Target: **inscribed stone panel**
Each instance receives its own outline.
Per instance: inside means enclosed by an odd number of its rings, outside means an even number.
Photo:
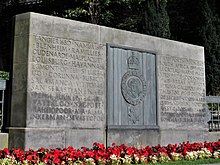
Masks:
[[[171,123],[169,124],[161,124],[164,125],[168,128],[171,127],[175,127],[180,129],[185,127],[191,128],[195,126],[199,128],[205,127],[207,120],[206,102],[205,99],[206,95],[205,90],[205,70],[203,61],[196,60],[171,56],[160,56],[159,63],[159,91],[160,95],[161,123]]]
[[[105,45],[80,41],[76,41],[71,39],[61,38],[51,36],[35,35],[31,35],[30,46],[28,85],[28,92],[31,109],[28,113],[28,125],[36,127],[42,126],[55,127],[59,126],[68,127],[102,127],[101,123],[105,122],[104,102],[105,90]]]

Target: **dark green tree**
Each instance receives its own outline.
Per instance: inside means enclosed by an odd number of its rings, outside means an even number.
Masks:
[[[109,8],[111,1],[109,0],[84,0],[86,1],[75,0],[72,4],[68,6],[68,8],[60,10],[56,10],[60,8],[57,8],[50,14],[53,15],[65,18],[77,20],[90,23],[97,24],[108,24],[112,18],[112,14],[110,12]]]
[[[167,9],[170,20],[170,25],[171,39],[180,41],[193,44],[199,44],[197,43],[198,39],[198,35],[196,31],[196,28],[200,19],[199,17],[200,17],[199,13],[198,13],[200,10],[198,6],[198,0],[180,0],[182,1],[176,0],[168,0],[167,7],[168,5]]]
[[[144,0],[123,0],[121,1],[112,1],[111,6],[112,9],[114,9],[110,12],[113,14],[114,18],[114,20],[112,20],[114,23],[112,27],[113,27],[130,31],[137,32],[142,32],[143,30],[143,17],[144,5],[143,7]]]
[[[117,28],[125,30],[147,34],[156,36],[160,37],[169,38],[170,34],[169,25],[169,19],[166,8],[167,2],[166,0],[123,0],[119,1],[113,0],[87,0],[85,1],[77,1],[68,9],[60,11],[54,11],[52,14],[54,15],[86,22]]]
[[[198,43],[204,46],[205,50],[206,71],[206,79],[207,95],[219,95],[220,93],[220,83],[219,85],[220,79],[220,41],[219,30],[220,21],[218,15],[214,14],[214,9],[212,10],[207,0],[199,0],[199,5],[201,9],[200,18],[200,27],[197,27],[198,35],[200,39]]]
[[[172,39],[197,45],[204,46],[205,54],[206,83],[206,87],[207,95],[220,95],[220,84],[219,86],[220,78],[220,71],[219,67],[220,61],[220,38],[219,34],[220,30],[220,24],[217,4],[220,2],[213,0],[180,0],[182,1],[174,0],[168,0],[168,11],[170,19],[170,25],[171,37]]]
[[[165,38],[169,38],[170,36],[169,18],[166,7],[167,7],[167,1],[165,0],[147,0],[145,1],[144,20],[144,33],[147,34],[151,35]]]

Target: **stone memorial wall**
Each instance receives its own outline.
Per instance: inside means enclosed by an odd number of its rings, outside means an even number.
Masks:
[[[16,16],[15,21],[12,101],[11,108],[11,124],[9,128],[9,147],[32,148],[47,147],[51,148],[64,147],[71,145],[75,147],[91,146],[94,141],[109,145],[113,142],[131,145],[155,145],[159,143],[164,144],[189,140],[205,140],[207,129],[207,114],[205,106],[205,84],[204,49],[201,47],[164,39],[106,27],[34,13],[25,13]]]

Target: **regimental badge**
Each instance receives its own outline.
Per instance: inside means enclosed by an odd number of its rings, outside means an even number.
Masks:
[[[123,76],[121,82],[121,86],[122,94],[125,100],[130,104],[134,106],[137,105],[142,102],[146,94],[146,82],[139,68],[140,68],[140,61],[138,57],[136,56],[135,55],[133,51],[132,54],[127,60],[128,69],[129,69]]]

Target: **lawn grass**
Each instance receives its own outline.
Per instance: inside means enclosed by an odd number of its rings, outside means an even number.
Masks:
[[[208,164],[219,163],[219,165],[220,165],[220,159],[215,159],[211,158],[209,159],[201,159],[189,161],[190,160],[176,161],[175,161],[167,163],[157,163],[155,164],[151,163],[148,165],[193,165],[204,164]]]

